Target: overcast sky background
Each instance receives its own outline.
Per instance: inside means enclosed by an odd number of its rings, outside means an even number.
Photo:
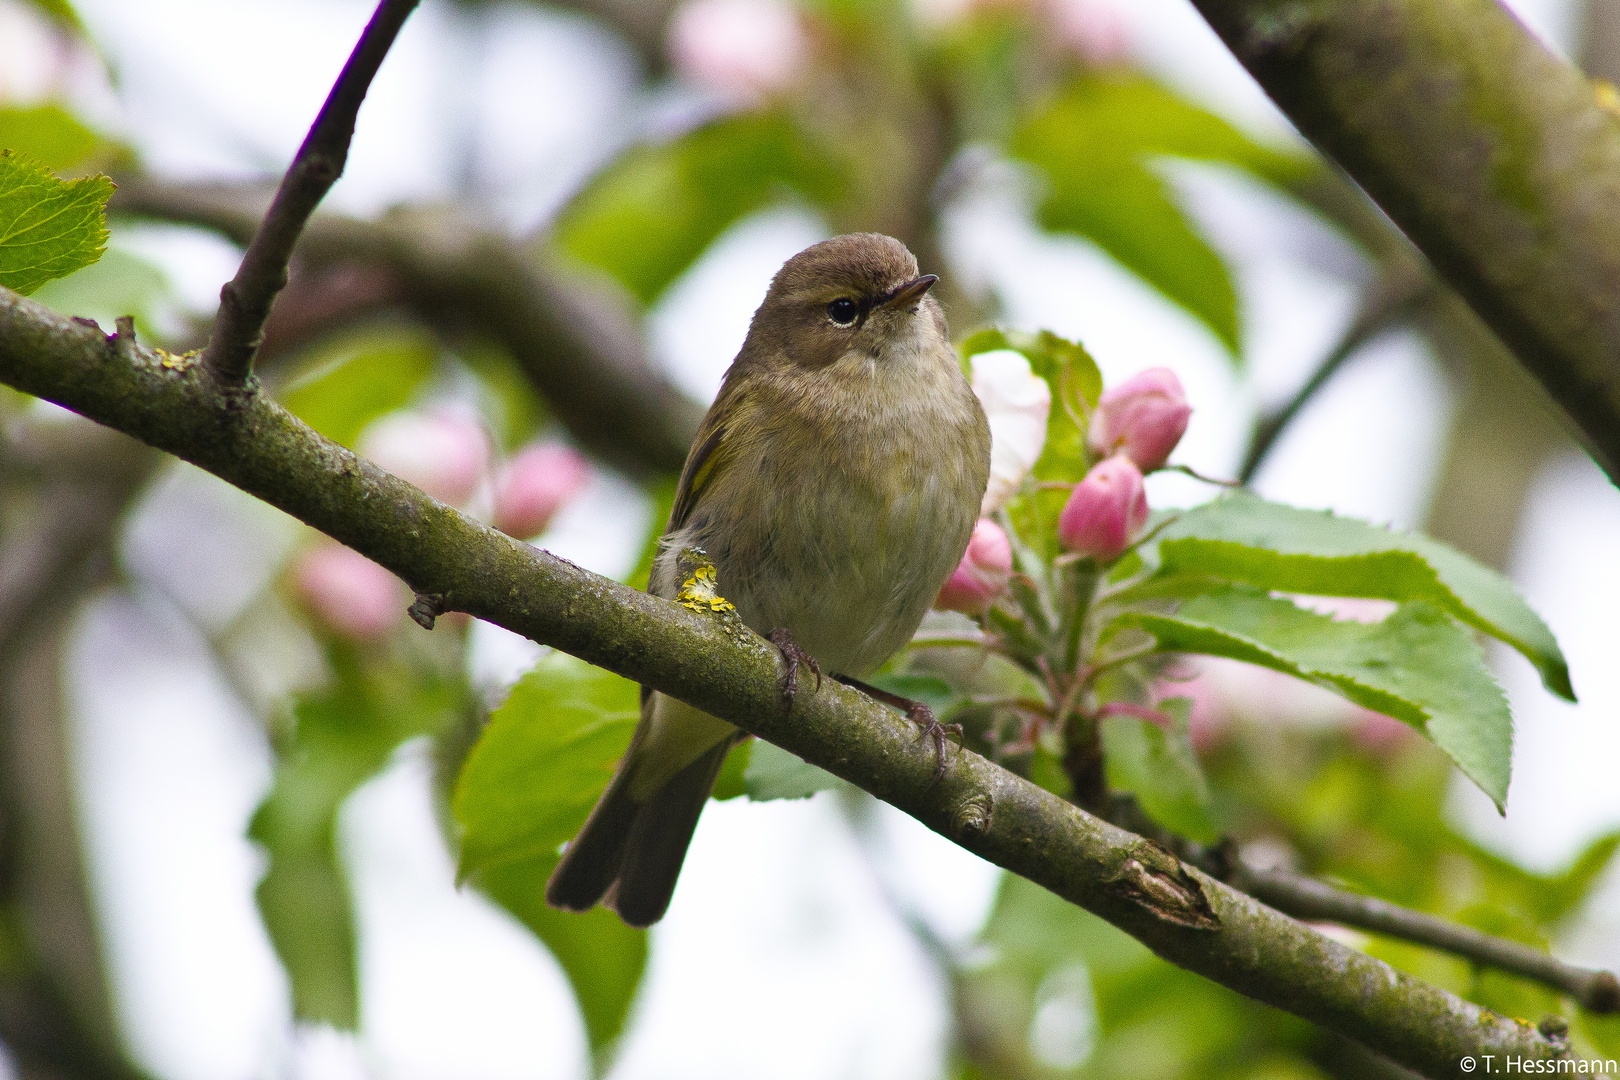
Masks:
[[[415,745],[349,802],[342,830],[361,910],[365,1017],[360,1038],[291,1027],[284,982],[251,901],[263,859],[242,834],[272,769],[262,733],[216,665],[199,629],[228,625],[257,595],[302,534],[293,522],[188,467],[176,467],[147,497],[124,543],[134,587],[105,595],[80,620],[72,660],[83,812],[123,1021],[140,1062],[168,1080],[583,1077],[584,1039],[562,974],[529,934],[473,893],[459,892],[431,810],[424,748]],[[939,1073],[947,1014],[941,986],[886,902],[830,795],[794,803],[709,805],[668,918],[654,930],[651,965],[615,1078],[929,1078]],[[948,272],[1009,297],[1008,324],[1082,339],[1112,381],[1157,363],[1177,369],[1197,410],[1178,458],[1212,475],[1232,475],[1254,409],[1288,394],[1345,326],[1356,295],[1333,265],[1357,258],[1302,213],[1218,169],[1176,168],[1187,201],[1237,267],[1245,309],[1247,374],[1238,375],[1208,332],[1081,241],[1047,239],[1032,228],[1015,184],[988,183],[952,210]],[[517,5],[475,13],[428,0],[406,26],[365,102],[347,171],[329,198],[340,209],[368,215],[399,201],[485,195],[486,210],[519,229],[540,220],[647,115],[629,53],[589,23]],[[285,167],[372,9],[356,0],[77,0],[118,74],[116,97],[87,69],[75,85],[85,115],[136,143],[153,172],[179,178],[262,175]],[[1568,652],[1581,706],[1551,700],[1516,654],[1499,660],[1520,723],[1510,816],[1500,820],[1472,787],[1457,785],[1456,818],[1488,843],[1530,866],[1547,869],[1620,820],[1620,681],[1612,622],[1620,600],[1620,497],[1589,461],[1571,457],[1552,466],[1537,486],[1512,573]],[[1417,340],[1392,334],[1364,350],[1292,428],[1257,485],[1269,497],[1405,525],[1421,519],[1451,403],[1450,389]],[[711,397],[770,276],[786,257],[827,234],[815,216],[789,208],[743,221],[671,290],[649,320],[657,352],[691,394]],[[1139,56],[1164,78],[1266,139],[1291,139],[1287,125],[1183,0],[1118,0]],[[986,913],[998,872],[884,807],[880,842],[890,882],[952,942],[967,942]],[[603,475],[541,543],[596,571],[623,573],[650,521],[650,508],[625,481]],[[236,262],[233,248],[196,231],[143,226],[113,241],[162,265],[185,306],[207,313]],[[1570,943],[1585,963],[1620,966],[1620,880]],[[0,87],[27,92],[27,22],[12,0],[0,0]],[[495,628],[479,628],[475,667],[488,681],[514,678],[534,651]],[[1512,6],[1554,46],[1567,51],[1574,29],[1571,3],[1521,0]],[[1203,500],[1209,491],[1180,476],[1149,480],[1157,506]]]

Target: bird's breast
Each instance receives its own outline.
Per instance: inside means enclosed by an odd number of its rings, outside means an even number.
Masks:
[[[736,604],[744,620],[761,634],[783,627],[830,671],[853,675],[869,673],[906,642],[964,551],[984,489],[988,470],[988,434],[976,401],[958,372],[951,370],[902,388],[840,383],[833,399],[778,401],[770,410],[771,418],[716,481],[730,490],[707,492],[678,544],[703,546],[717,565],[721,592]]]

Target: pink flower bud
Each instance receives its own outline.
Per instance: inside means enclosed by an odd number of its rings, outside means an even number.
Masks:
[[[743,104],[782,93],[798,82],[809,62],[809,44],[797,8],[784,0],[690,0],[676,10],[669,29],[669,48],[675,68],[689,80]]]
[[[1075,486],[1058,518],[1058,538],[1064,549],[1104,561],[1112,560],[1123,553],[1147,521],[1149,514],[1142,473],[1130,458],[1122,454],[1101,461]]]
[[[1131,42],[1124,18],[1113,4],[1096,0],[1049,0],[1045,6],[1058,43],[1070,50],[1088,65],[1099,66],[1122,63],[1129,59]]]
[[[352,549],[330,542],[324,542],[303,552],[295,561],[292,572],[293,587],[315,618],[340,636],[363,640],[376,639],[392,629],[404,614],[411,601],[411,591],[393,574]]]
[[[382,468],[411,483],[438,500],[460,507],[474,493],[488,468],[490,451],[488,438],[476,415],[467,409],[443,408],[425,412],[410,411],[390,414],[369,425],[357,444],[360,452]]]
[[[589,465],[586,459],[571,447],[560,443],[535,443],[521,450],[508,462],[497,477],[493,525],[502,531],[516,538],[531,538],[542,532],[557,510],[578,492],[589,479]]]
[[[1004,531],[993,520],[981,518],[976,524],[960,564],[942,588],[934,604],[935,609],[957,611],[971,615],[982,615],[1005,589],[1012,574],[1012,551],[1010,542]]]
[[[1102,395],[1089,427],[1088,444],[1097,455],[1110,455],[1122,450],[1144,472],[1151,472],[1162,467],[1186,430],[1191,411],[1179,380],[1169,368],[1155,367],[1144,371]]]

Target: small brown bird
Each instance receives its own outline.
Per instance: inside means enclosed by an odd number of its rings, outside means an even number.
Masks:
[[[853,234],[818,243],[790,259],[776,275],[688,455],[649,590],[669,599],[677,592],[676,555],[687,547],[703,548],[717,568],[719,588],[748,626],[772,639],[789,663],[785,692],[791,701],[799,665],[833,675],[903,709],[943,746],[941,730],[927,709],[858,683],[907,642],[966,548],[989,476],[989,424],[952,351],[942,310],[928,291],[938,278],[919,274],[916,260],[900,242],[878,234]],[[667,910],[687,848],[727,752],[743,735],[736,727],[671,698],[644,689],[641,720],[615,776],[548,881],[547,900],[556,907],[582,911],[604,901],[632,926],[648,926]]]

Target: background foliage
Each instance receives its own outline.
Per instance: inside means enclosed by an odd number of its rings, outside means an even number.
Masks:
[[[704,258],[762,213],[789,207],[835,230],[880,229],[903,238],[927,268],[952,265],[952,212],[984,186],[1022,191],[1039,230],[1091,244],[1209,334],[1239,372],[1252,360],[1240,274],[1176,171],[1192,161],[1328,224],[1364,261],[1337,271],[1367,304],[1396,258],[1377,221],[1304,146],[1261,142],[1145,68],[1100,4],[995,3],[937,12],[891,3],[820,0],[796,6],[761,4],[776,28],[738,54],[702,51],[705,7],[579,5],[638,67],[639,122],[595,150],[536,218],[506,231],[528,260],[577,283],[639,328],[684,288]],[[540,887],[628,741],[636,688],[561,655],[546,655],[514,685],[488,676],[490,647],[477,630],[449,619],[430,635],[392,615],[363,633],[332,618],[300,575],[315,541],[264,523],[253,569],[219,595],[169,598],[257,726],[274,762],[245,829],[264,857],[255,895],[306,1049],[316,1030],[365,1031],[371,980],[342,818],[351,795],[414,753],[430,760],[437,822],[459,859],[458,879],[510,913],[558,963],[578,1015],[536,1021],[583,1028],[590,1072],[613,1072],[659,943],[602,912],[570,917],[544,907]],[[1530,480],[1460,451],[1445,458],[1428,524],[1442,544],[1238,498],[1175,517],[1124,565],[1140,605],[1118,616],[1175,650],[1234,658],[1327,685],[1359,705],[1418,725],[1500,804],[1508,796],[1508,709],[1477,643],[1481,631],[1523,653],[1552,693],[1571,696],[1571,676],[1548,630],[1498,578]],[[1153,701],[1169,723],[1113,716],[1101,728],[1110,786],[1134,793],[1157,820],[1199,840],[1218,837],[1358,890],[1543,947],[1574,926],[1602,880],[1620,833],[1594,840],[1562,871],[1532,872],[1479,845],[1446,809],[1456,772],[1443,751],[1364,711],[1340,710],[1327,725],[1278,719],[1279,682],[1248,672],[1235,699],[1212,700],[1208,678]],[[1000,878],[983,919],[966,931],[945,931],[884,855],[888,827],[864,798],[771,746],[745,744],[728,764],[716,797],[736,804],[806,798],[833,807],[860,864],[852,872],[909,937],[941,991],[946,1021],[937,1071],[957,1077],[1351,1077],[1383,1068],[1358,1049],[1163,963],[1120,933],[1017,878]],[[72,453],[53,452],[61,422],[7,393],[1,541],[10,567],[57,510],[82,545],[61,575],[32,570],[36,599],[4,631],[7,739],[48,750],[17,756],[5,782],[0,995],[24,1005],[2,1038],[25,1075],[186,1070],[129,1037],[131,1006],[107,1000],[114,962],[96,934],[94,844],[65,875],[40,870],[39,837],[72,835],[72,797],[41,797],[38,776],[70,777],[70,694],[23,692],[56,679],[76,613],[104,587],[143,589],[141,530],[178,484],[133,450],[69,430]],[[506,347],[356,264],[299,268],[273,327],[264,374],[281,400],[323,434],[384,460],[387,423],[402,416],[471,416],[488,443],[460,502],[490,516],[503,463],[534,441],[576,438]],[[89,260],[104,238],[0,236],[0,279],[64,311],[104,320],[133,313],[140,333],[178,350],[200,343],[201,330],[162,270],[116,240],[152,227],[114,205],[112,252],[85,271],[43,282]],[[134,185],[156,173],[139,133],[119,139],[65,75],[36,95],[0,101],[0,167],[60,186],[64,209],[106,196],[98,171]],[[1055,403],[1033,481],[1070,484],[1086,473],[1083,418],[1104,386],[1083,345],[1008,318],[1020,299],[946,278],[963,356],[1011,347],[1051,384]],[[890,689],[926,699],[965,725],[972,741],[1056,790],[1066,790],[1062,744],[1007,737],[1009,713],[985,703],[986,687],[1033,695],[1014,667],[971,670],[924,649],[886,675]],[[1511,384],[1496,346],[1438,303],[1402,315],[1466,387],[1450,436],[1463,452],[1485,423],[1502,453],[1541,461],[1563,445],[1532,401],[1505,420],[1476,401]],[[1583,1051],[1620,1057],[1620,1024],[1583,1015],[1541,987],[1402,943],[1350,935],[1395,965],[1514,1016],[1571,1015]],[[643,553],[626,578],[640,580],[671,493],[670,477],[650,467],[589,504]],[[1067,492],[1030,485],[1006,514],[1034,568],[1058,555],[1050,526]],[[101,68],[96,39],[66,3],[35,5],[65,63]],[[1381,623],[1343,622],[1275,597],[1272,592],[1380,599],[1401,605]],[[503,8],[468,2],[412,24],[424,42],[457,18],[488,29]],[[493,214],[505,192],[468,180],[463,200]],[[192,497],[181,523],[244,510]],[[1123,701],[1140,686],[1102,687]]]

